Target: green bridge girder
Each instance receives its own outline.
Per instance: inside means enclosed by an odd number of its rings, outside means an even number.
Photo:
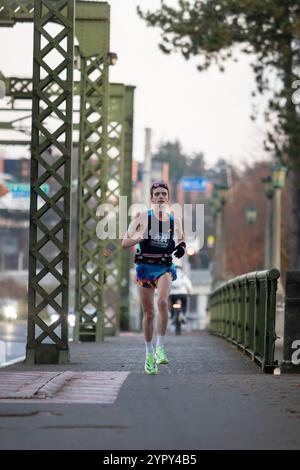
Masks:
[[[131,178],[133,123],[133,105],[134,87],[117,84],[110,84],[109,129],[110,134],[108,154],[110,166],[109,170],[110,182],[115,184],[114,191],[107,189],[106,200],[111,200],[114,192],[114,205],[118,206],[118,197],[120,193],[127,196],[128,208],[131,203]],[[130,253],[121,249],[119,240],[105,243],[105,252],[110,253],[106,258],[107,265],[106,270],[108,283],[104,285],[103,311],[108,313],[104,315],[105,329],[105,334],[115,334],[120,328],[127,329],[129,325],[129,273]],[[11,96],[13,101],[19,99],[32,99],[32,80],[28,78],[9,77],[5,79],[7,96]],[[78,313],[78,319],[84,318],[84,324],[81,333],[86,340],[86,325],[93,331],[89,331],[92,341],[93,337],[95,315],[83,317]],[[48,97],[57,95],[57,85],[47,88]],[[80,94],[80,82],[75,82],[74,87],[74,94]],[[99,297],[101,291],[97,290],[96,304],[98,309],[101,304]],[[78,321],[76,333],[77,339],[80,339],[80,323]],[[106,249],[113,246],[112,252]],[[86,319],[94,321],[88,324]],[[101,339],[102,331],[97,339]],[[125,224],[128,225],[128,216]],[[73,129],[79,126],[73,125]]]
[[[117,334],[121,328],[128,329],[129,269],[129,252],[122,249],[119,237],[119,216],[125,214],[120,214],[119,196],[126,196],[128,208],[131,203],[131,179],[132,145],[133,101],[134,87],[127,87],[122,84],[114,84],[110,86],[111,96],[109,111],[109,122],[108,133],[109,137],[108,152],[108,170],[109,176],[106,199],[109,205],[108,214],[113,208],[116,219],[116,238],[105,240],[106,268],[105,267],[106,278],[103,301],[104,309],[104,325],[106,334]],[[126,227],[128,223],[128,212],[126,218]]]
[[[66,0],[58,4],[49,2],[45,5],[43,1],[34,3],[34,36],[31,156],[31,173],[29,257],[28,306],[28,330],[25,363],[60,363],[69,361],[68,332],[67,318],[69,295],[68,289],[69,271],[70,202],[72,134],[74,35],[74,2]],[[60,315],[57,321],[48,326],[41,318],[39,314],[48,304]],[[52,20],[58,17],[61,29],[60,33],[54,38],[44,28]],[[46,56],[49,52],[58,49],[63,60],[54,68],[49,65]],[[60,92],[54,101],[50,102],[45,90],[53,81],[59,86]],[[41,184],[51,180],[56,193],[49,197],[41,191]],[[48,131],[46,121],[51,116],[58,118],[57,127],[53,133]],[[48,292],[44,284],[46,275],[57,285],[53,292]],[[53,227],[49,227],[49,212],[56,223]],[[67,37],[67,45],[63,50],[59,43]],[[42,38],[49,42],[45,47],[41,46]],[[43,202],[38,208],[38,195]],[[65,74],[65,80],[61,79],[61,74]],[[64,110],[60,109],[61,104],[65,106]]]
[[[58,363],[68,361],[68,328],[69,252],[70,218],[70,190],[72,134],[73,52],[74,30],[74,0],[43,0],[10,2],[6,0],[0,0],[0,26],[12,26],[18,21],[34,21],[34,57],[32,138],[31,142],[32,152],[31,179],[29,289],[29,318],[26,363]],[[109,7],[107,3],[93,2],[76,2],[76,35],[79,42],[82,76],[82,94],[79,165],[86,162],[80,177],[79,191],[80,209],[84,200],[93,202],[92,207],[104,201],[107,189],[107,158],[108,78],[109,24]],[[79,222],[82,231],[78,239],[83,242],[78,258],[85,277],[84,286],[86,293],[89,283],[92,289],[97,288],[101,296],[96,298],[101,306],[102,301],[102,283],[104,276],[103,247],[90,233],[87,242],[80,237],[84,232],[87,215],[95,222],[98,220],[91,215],[91,207],[87,207],[87,211],[79,210],[80,215]],[[49,304],[59,315],[58,321],[48,326],[38,315]],[[92,156],[96,157],[96,170],[99,175],[100,184],[89,186],[88,181],[90,169],[86,160]],[[45,60],[45,55],[56,49],[63,58],[59,65],[53,70]],[[57,185],[57,192],[50,198],[39,187],[51,177]],[[43,121],[52,114],[61,121],[54,133],[50,133]],[[41,285],[48,274],[57,282],[57,287],[50,293]],[[104,336],[101,326],[103,312],[100,308],[97,313],[97,335],[92,339],[99,340]],[[60,32],[54,37],[44,28],[50,21],[60,25]],[[42,219],[51,210],[57,217],[57,222],[54,227],[47,226],[47,220]],[[55,83],[59,87],[59,96],[52,101],[49,100],[49,88]],[[50,261],[43,251],[47,244],[53,244],[55,255]],[[86,267],[92,265],[93,276],[86,275]],[[67,39],[66,49],[60,44],[63,39]],[[98,112],[98,119],[91,121],[91,116]],[[41,37],[47,42],[46,46],[41,47]],[[40,208],[37,204],[39,195],[43,203]],[[96,243],[100,256],[95,254]],[[65,104],[65,110],[61,109],[61,104]],[[91,251],[85,243],[92,246]],[[60,77],[65,72],[65,78]]]
[[[108,184],[113,185],[113,190],[107,190],[106,201],[115,206],[117,216],[119,195],[127,196],[127,207],[131,206],[131,177],[133,130],[133,111],[134,87],[121,84],[109,84],[109,122],[108,126],[109,142],[108,154],[109,170]],[[104,317],[105,327],[105,334],[114,334],[120,329],[128,329],[129,325],[129,275],[130,251],[121,249],[120,240],[116,239],[104,243],[106,256],[106,268],[107,284],[104,284],[104,312],[110,312]],[[32,99],[32,79],[26,78],[9,77],[4,78],[6,85],[6,94],[14,100],[21,99]],[[57,87],[48,88],[49,98],[57,95]],[[80,82],[74,82],[74,95],[80,94]],[[12,124],[5,123],[6,128],[13,129]],[[73,130],[80,127],[73,124]],[[125,224],[128,225],[128,212]]]
[[[125,108],[124,131],[124,157],[121,168],[121,194],[127,196],[127,202],[128,208],[132,205],[132,167],[133,145],[133,131],[134,109],[134,97],[135,87],[131,86],[126,86],[125,93]],[[120,314],[120,330],[129,330],[130,326],[129,321],[129,309],[130,287],[130,250],[121,250],[120,258]],[[126,216],[126,228],[129,224],[128,210]]]

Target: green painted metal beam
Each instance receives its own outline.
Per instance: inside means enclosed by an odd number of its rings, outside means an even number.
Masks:
[[[26,364],[62,363],[69,361],[68,332],[69,258],[70,213],[71,158],[72,146],[73,70],[74,36],[74,0],[51,1],[47,0],[34,0],[34,36],[32,114],[31,159],[31,173],[29,257],[28,312],[28,333],[26,351]],[[50,21],[59,17],[61,30],[59,34],[52,37],[45,28]],[[58,315],[58,319],[49,325],[42,319],[42,314],[49,305]],[[54,101],[50,101],[45,91],[48,85],[56,83],[61,91]],[[50,66],[47,60],[47,53],[60,49],[60,62],[55,66]],[[52,116],[58,119],[56,130],[50,131],[47,127],[47,119]],[[42,191],[42,186],[46,181],[51,184],[52,192],[48,195]],[[60,109],[61,103],[65,105],[65,112]],[[53,288],[46,288],[51,280]],[[66,47],[60,44],[66,39]],[[42,46],[43,39],[47,44]],[[64,73],[65,79],[60,77]]]
[[[124,132],[125,116],[125,86],[122,84],[111,84],[110,89],[109,116],[108,127],[108,177],[105,200],[109,205],[105,216],[110,217],[115,213],[115,227],[116,231],[112,238],[106,239],[104,243],[106,259],[105,274],[106,272],[106,281],[104,285],[103,299],[105,316],[104,318],[105,334],[110,335],[118,334],[120,327],[120,264],[122,248],[118,237],[119,227],[119,197],[121,194],[121,168],[124,157],[124,140],[125,136]]]
[[[35,3],[34,0],[0,0],[0,26],[12,26],[17,22],[33,22],[34,14],[34,7]],[[109,11],[107,8],[107,2],[98,2],[82,1],[76,0],[76,20],[83,21],[83,31],[86,31],[87,26],[92,22],[96,22],[95,28],[99,28],[99,21],[107,21],[109,18]],[[60,0],[48,0],[48,4],[55,2],[59,5]],[[51,19],[54,23],[59,20],[59,16]],[[96,54],[99,49],[98,50],[90,55]],[[97,44],[95,47],[98,48]],[[77,37],[77,30],[76,35]]]
[[[134,107],[134,93],[135,87],[131,86],[126,86],[125,91],[125,108],[124,131],[124,158],[122,159],[121,174],[121,195],[127,196],[127,207],[129,208],[132,203],[132,164],[133,142],[133,129]],[[130,262],[131,258],[129,250],[121,250],[120,257],[120,330],[129,330],[129,306],[130,284]],[[129,222],[128,211],[126,212],[126,227],[128,227]]]
[[[105,202],[107,184],[108,118],[109,83],[108,79],[109,25],[110,9],[108,4],[90,4],[93,9],[92,17],[96,16],[96,7],[98,12],[97,20],[93,21],[89,20],[89,30],[84,22],[86,18],[76,22],[76,34],[79,44],[81,70],[80,139],[79,145],[78,182],[78,222],[77,245],[76,294],[76,318],[75,339],[83,341],[104,341],[104,315],[103,290],[105,263],[104,252],[104,243],[98,239],[96,229],[100,218],[96,210]]]
[[[131,206],[131,176],[132,154],[133,124],[133,109],[134,87],[121,84],[110,84],[109,89],[110,96],[109,107],[109,144],[108,157],[109,175],[115,177],[111,179],[116,191],[114,198],[114,205],[118,207],[118,193],[127,197],[127,207]],[[108,282],[104,288],[104,311],[110,311],[110,316],[104,318],[105,324],[105,333],[113,334],[120,329],[128,329],[129,325],[129,278],[130,254],[128,250],[122,250],[119,240],[114,240],[113,245],[109,242],[104,244],[104,248],[107,255],[106,260],[108,267],[106,271]],[[6,81],[7,85],[7,95],[17,99],[32,99],[32,80],[27,78],[8,77]],[[57,87],[46,87],[50,97],[57,96]],[[76,82],[74,86],[74,95],[79,94],[81,82]],[[106,198],[112,200],[113,192],[107,191]],[[12,123],[5,123],[5,127],[13,129]],[[79,129],[80,125],[73,125],[73,129]],[[128,214],[125,225],[128,226]],[[113,247],[112,254],[109,250]]]
[[[74,93],[80,92],[82,98],[81,107],[80,132],[78,205],[78,264],[76,286],[77,297],[76,308],[78,319],[76,334],[77,339],[98,341],[103,339],[103,320],[105,324],[105,332],[115,334],[120,326],[120,316],[128,319],[128,302],[124,304],[122,295],[121,307],[110,301],[111,291],[115,293],[112,299],[119,298],[123,285],[123,292],[128,300],[129,253],[120,250],[120,242],[115,240],[113,250],[107,250],[112,244],[102,242],[95,238],[95,227],[100,219],[95,210],[96,206],[112,198],[116,201],[120,193],[128,195],[130,203],[131,185],[127,177],[131,170],[132,140],[132,120],[133,86],[125,89],[123,85],[113,85],[112,104],[116,99],[123,102],[120,116],[110,115],[110,135],[109,140],[106,132],[108,93],[108,70],[107,55],[109,51],[109,7],[106,3],[94,2],[76,2],[76,34],[79,44],[82,78],[79,84],[75,84]],[[30,80],[10,77],[9,88],[15,99],[26,99],[32,92]],[[23,7],[21,16],[15,11],[10,10],[11,18],[15,21],[30,21],[30,11],[27,18]],[[49,83],[45,92],[49,97],[57,94],[56,87]],[[114,190],[109,189],[109,181],[114,181]],[[106,271],[106,284],[103,290],[104,270]],[[94,119],[98,112],[98,120],[91,122],[91,115]],[[103,255],[104,251],[109,254],[104,261]],[[118,152],[118,158],[111,155]],[[108,169],[110,176],[108,181]],[[22,2],[24,7],[26,2]]]
[[[79,163],[80,170],[78,191],[79,195],[79,217],[78,224],[79,228],[78,241],[79,250],[78,255],[78,267],[76,287],[77,297],[76,308],[80,318],[87,321],[85,306],[96,307],[97,324],[91,335],[93,340],[103,340],[103,329],[100,325],[103,321],[103,313],[101,309],[102,290],[104,275],[103,245],[96,239],[95,226],[99,218],[96,213],[97,205],[103,202],[106,194],[107,176],[107,123],[108,101],[108,64],[109,40],[109,22],[110,12],[109,5],[104,2],[93,2],[77,1],[76,6],[76,36],[78,40],[81,63],[82,77],[81,83],[82,91]],[[0,24],[7,26],[19,21],[32,21],[33,15],[32,7],[37,8],[37,4],[19,0],[12,3],[5,0],[0,0]],[[48,80],[43,91],[45,101],[50,107],[49,96],[52,92],[52,81]],[[61,0],[43,0],[43,9],[47,3],[50,7],[61,6]],[[62,20],[58,11],[49,20],[60,24]],[[91,178],[97,178],[95,185],[90,186]],[[45,68],[51,78],[52,73],[50,68]],[[96,121],[91,121],[92,117],[98,114]],[[79,329],[83,326],[80,320]],[[19,94],[25,93],[23,88]],[[93,264],[92,272],[89,270]],[[46,87],[48,85],[48,97]]]
[[[14,26],[16,21],[23,22],[33,22],[34,16],[34,7],[35,3],[34,0],[29,1],[27,0],[16,0],[18,1],[10,0],[0,0],[0,26],[4,26],[6,27],[10,26]]]
[[[105,57],[109,51],[109,36],[110,8],[107,2],[92,2],[78,1],[76,4],[76,32],[75,30],[76,37],[79,43],[80,52],[83,57],[92,57],[94,56]]]

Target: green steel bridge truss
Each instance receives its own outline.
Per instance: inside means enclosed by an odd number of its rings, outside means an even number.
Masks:
[[[121,84],[109,84],[109,93],[108,150],[108,183],[111,189],[107,188],[106,202],[115,208],[116,218],[116,234],[118,235],[118,223],[119,195],[127,195],[127,207],[131,206],[131,183],[133,111],[134,87]],[[99,305],[103,305],[105,334],[114,334],[120,329],[129,329],[129,279],[128,272],[130,260],[130,254],[128,250],[122,250],[118,238],[104,242],[105,265],[104,274],[107,281],[102,289],[104,295],[102,303],[96,297],[95,302],[95,312],[99,309]],[[8,77],[4,79],[6,83],[6,95],[11,97],[13,101],[19,99],[32,99],[32,79],[12,77]],[[77,339],[93,339],[93,330],[95,335],[100,333],[100,340],[103,333],[103,328],[97,332],[95,323],[95,315],[91,317],[90,313],[80,316],[79,295],[77,295],[77,307],[78,317],[76,331]],[[74,82],[74,94],[80,94],[80,82]],[[55,88],[49,91],[49,96],[55,96],[57,93]],[[6,123],[5,128],[13,130],[13,123]],[[81,270],[80,265],[76,272],[85,272],[85,267]],[[94,210],[92,214],[96,221],[97,214]],[[74,124],[72,129],[78,129],[79,125]],[[88,295],[85,291],[85,299],[90,300]],[[99,288],[96,282],[97,294],[99,296]],[[81,175],[83,171],[81,167],[78,175]],[[124,225],[128,226],[128,216]],[[92,309],[88,306],[88,313]],[[83,225],[85,229],[85,219]]]
[[[125,256],[118,237],[119,228],[118,223],[119,195],[126,195],[130,205],[132,147],[133,103],[134,87],[126,86],[122,84],[111,84],[109,96],[107,156],[100,178],[95,177],[97,166],[97,161],[92,159],[93,151],[88,145],[79,162],[80,167],[79,174],[83,181],[80,185],[81,191],[78,207],[79,213],[79,219],[78,253],[83,253],[78,257],[77,272],[76,310],[77,314],[76,329],[76,338],[82,341],[89,340],[101,340],[104,335],[117,334],[121,326],[128,327],[128,302],[120,301],[125,293],[129,297],[129,253]],[[112,215],[113,211],[116,217],[116,230],[113,239],[101,238],[98,230],[99,224],[104,221],[104,216]],[[109,212],[101,215],[101,207],[106,210],[113,209]],[[101,270],[96,269],[100,262]],[[103,186],[101,186],[101,175],[103,179]],[[99,279],[102,287],[99,290]],[[92,107],[96,110],[97,106]]]
[[[130,195],[133,107],[133,88],[122,85],[111,85],[110,108],[109,103],[108,63],[109,41],[109,6],[105,3],[76,2],[76,16],[74,0],[9,1],[0,0],[0,26],[12,26],[18,21],[34,21],[34,71],[32,80],[14,78],[6,79],[6,86],[13,99],[32,98],[31,179],[29,260],[28,337],[26,356],[26,363],[60,363],[69,361],[68,336],[69,259],[71,174],[73,98],[73,89],[81,95],[80,117],[78,207],[78,230],[77,275],[76,284],[77,338],[81,340],[101,341],[105,331],[114,335],[120,327],[120,311],[123,325],[128,326],[128,303],[122,299],[121,306],[115,299],[128,292],[129,258],[121,250],[119,240],[101,240],[97,237],[96,228],[101,218],[97,213],[97,208],[109,199],[115,205],[119,194]],[[73,53],[74,29],[78,41],[81,69],[81,82],[73,87]],[[40,317],[41,311],[49,304],[60,317],[49,326]],[[60,53],[61,61],[55,68],[51,68],[45,57],[53,51]],[[51,179],[56,190],[50,197],[41,190],[41,185]],[[50,276],[57,285],[53,292],[48,292],[44,284],[46,276]],[[59,24],[60,32],[52,37],[47,25],[52,22]],[[54,131],[47,128],[48,117],[54,117],[57,124]],[[2,124],[2,128],[9,128],[9,124]],[[29,141],[17,141],[23,145]],[[53,213],[49,224],[49,212]],[[112,291],[114,302],[110,303]],[[1,141],[3,145],[12,141]]]

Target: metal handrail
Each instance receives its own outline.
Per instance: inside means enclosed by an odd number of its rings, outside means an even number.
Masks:
[[[259,364],[264,372],[272,372],[277,366],[277,361],[274,360],[275,342],[277,337],[275,331],[276,299],[277,281],[280,276],[280,272],[276,268],[268,270],[253,272],[236,277],[216,288],[210,295],[209,301],[210,321],[210,333],[221,336],[235,344],[252,358],[255,362]]]

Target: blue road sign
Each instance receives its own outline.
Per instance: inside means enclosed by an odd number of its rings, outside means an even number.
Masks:
[[[12,193],[12,197],[15,198],[28,198],[29,200],[30,194],[30,184],[28,183],[5,183],[5,185],[10,192]],[[44,184],[40,186],[41,190],[47,194],[49,193],[49,186],[48,184]]]
[[[180,183],[183,191],[187,191],[204,192],[206,191],[207,181],[207,179],[200,177],[183,177],[180,179]]]

